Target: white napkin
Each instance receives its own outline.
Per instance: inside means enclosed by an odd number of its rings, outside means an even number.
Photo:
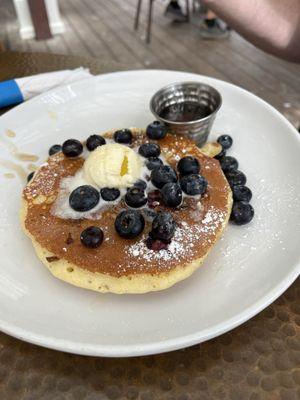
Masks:
[[[17,104],[29,99],[39,94],[59,86],[90,78],[92,76],[89,69],[81,67],[73,70],[63,70],[40,74],[27,77],[18,78],[11,80],[0,82],[0,108]]]
[[[30,98],[54,88],[60,86],[82,80],[88,78],[92,76],[87,68],[80,67],[73,70],[64,70],[45,73],[40,74],[32,76],[20,78],[14,79],[21,90],[24,100],[28,100]]]

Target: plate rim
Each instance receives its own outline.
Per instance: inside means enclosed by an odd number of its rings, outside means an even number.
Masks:
[[[189,347],[210,340],[236,328],[259,313],[276,300],[298,278],[299,273],[296,268],[286,279],[279,284],[271,291],[272,295],[270,297],[270,292],[260,298],[254,303],[242,312],[220,324],[214,325],[214,332],[211,328],[207,328],[201,332],[209,331],[210,329],[211,333],[203,334],[199,335],[199,332],[171,339],[163,340],[150,343],[135,345],[136,344],[126,345],[108,345],[94,344],[92,345],[80,342],[68,341],[60,339],[54,339],[48,336],[32,333],[31,331],[20,328],[15,325],[6,323],[0,320],[0,327],[2,332],[11,336],[29,343],[50,349],[61,351],[73,354],[89,356],[119,358],[153,355],[156,354],[161,354]]]
[[[277,299],[297,278],[300,272],[300,253],[294,267],[286,277],[264,295],[260,297],[252,304],[244,310],[233,317],[213,326],[200,331],[170,339],[165,339],[148,343],[121,345],[116,345],[90,344],[67,340],[54,338],[50,336],[42,335],[6,322],[0,318],[0,329],[1,331],[14,337],[33,344],[52,349],[80,355],[110,357],[130,357],[164,353],[195,345],[211,339],[232,330],[256,315]],[[204,75],[188,72],[172,70],[158,69],[137,69],[139,70],[117,71],[93,76],[84,82],[115,75],[142,73],[173,73],[194,76],[201,79],[207,79],[224,84],[243,92],[262,104],[266,107],[284,122],[300,145],[300,135],[292,124],[274,107],[267,102],[251,92],[239,86],[227,81]],[[80,81],[58,87],[37,96],[17,106],[0,116],[0,121],[32,103],[38,101],[44,96],[58,91],[62,91],[71,86],[72,88],[83,85],[84,81]]]

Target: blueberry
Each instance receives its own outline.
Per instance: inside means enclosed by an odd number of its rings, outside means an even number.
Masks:
[[[158,140],[162,139],[166,136],[167,132],[167,128],[162,122],[158,121],[155,121],[153,122],[147,126],[146,130],[146,134],[148,137],[149,138],[153,140]]]
[[[96,149],[98,147],[106,144],[106,141],[102,136],[94,134],[94,135],[89,136],[86,142],[87,149],[90,151],[92,151]]]
[[[91,210],[93,208],[99,203],[100,197],[100,193],[94,187],[87,185],[83,185],[79,187],[75,189],[74,189],[70,195],[69,200],[70,207],[76,211],[82,212]]]
[[[56,145],[52,145],[49,150],[48,152],[49,156],[51,156],[61,151],[62,150],[62,146],[58,144],[54,144]]]
[[[117,199],[120,195],[120,190],[116,188],[112,188],[104,187],[106,188],[102,188],[100,192],[101,193],[101,197],[106,201],[113,201]]]
[[[237,186],[233,186],[232,191],[233,195],[233,199],[236,201],[243,201],[248,202],[250,201],[252,197],[252,193],[250,189],[248,187],[241,185],[235,185]]]
[[[132,132],[128,129],[121,129],[123,130],[119,130],[115,131],[114,136],[114,138],[115,142],[123,144],[131,144],[132,140]]]
[[[217,154],[214,158],[218,160],[219,160],[226,156],[226,150],[222,149],[220,153]]]
[[[169,243],[165,241],[163,241],[159,239],[153,239],[153,238],[149,236],[146,241],[146,246],[151,250],[155,251],[159,251],[164,249],[164,250],[168,249],[168,245]]]
[[[121,237],[126,238],[130,238],[128,239],[134,238],[140,234],[144,230],[145,222],[144,218],[140,212],[136,210],[125,210],[120,213],[116,218],[115,223],[115,228],[117,232]]]
[[[218,137],[217,142],[221,144],[223,150],[227,150],[228,149],[232,146],[233,140],[229,135],[222,135]]]
[[[177,207],[181,204],[182,200],[182,191],[180,185],[177,183],[170,182],[166,184],[165,184],[161,190],[161,193],[162,199],[165,205],[169,207]]]
[[[152,170],[150,178],[152,183],[156,186],[156,187],[161,189],[166,183],[173,182],[177,182],[177,175],[175,171],[172,167],[165,165],[156,168]]]
[[[252,206],[247,202],[244,201],[234,202],[230,218],[231,221],[238,225],[243,225],[249,223],[253,218],[254,214],[254,210]]]
[[[151,157],[147,159],[146,165],[149,170],[151,170],[155,169],[155,168],[163,165],[163,161],[160,158],[156,157]]]
[[[148,193],[148,207],[152,209],[155,208],[160,205],[161,199],[161,192],[159,190],[155,190]]]
[[[133,188],[129,188],[125,196],[125,201],[128,206],[134,208],[138,208],[144,206],[147,202],[147,198],[144,190],[138,187],[131,187]]]
[[[234,157],[228,156],[224,156],[226,157],[223,157],[219,160],[221,168],[222,168],[223,172],[225,172],[225,173],[233,170],[237,170],[238,166],[238,162]]]
[[[153,210],[149,208],[143,208],[142,213],[143,211],[143,216],[144,216],[146,221],[152,222],[155,216],[156,216],[156,212]]]
[[[176,227],[176,223],[173,217],[170,213],[166,212],[159,212],[155,217],[152,223],[152,229],[150,233],[149,234],[151,238],[166,241],[170,241],[174,235]]]
[[[32,179],[34,175],[34,172],[31,172],[27,177],[27,182],[30,182]]]
[[[179,172],[182,176],[192,174],[198,174],[200,170],[200,165],[198,160],[194,157],[190,156],[186,156],[186,157],[181,158],[177,165],[177,168]]]
[[[146,158],[153,157],[157,157],[159,156],[161,152],[160,147],[158,144],[152,143],[145,143],[140,146],[138,151],[140,155]]]
[[[233,170],[226,173],[226,177],[228,182],[231,187],[231,188],[237,185],[245,185],[247,179],[244,173],[238,170]]]
[[[196,174],[190,174],[192,175],[187,175],[181,178],[180,181],[180,185],[182,189],[187,195],[191,195],[191,196],[195,195],[199,195],[203,194],[206,190],[208,185],[207,181],[203,176]]]
[[[82,244],[87,247],[91,248],[95,248],[101,245],[103,241],[103,236],[104,238],[103,232],[100,228],[93,226],[91,226],[87,228],[81,233],[80,239]]]
[[[143,190],[145,190],[147,186],[147,184],[144,180],[140,179],[136,181],[133,186],[139,188]]]
[[[64,142],[62,146],[62,151],[65,156],[70,157],[75,157],[79,156],[82,152],[83,151],[83,147],[81,142],[75,139],[69,139]]]

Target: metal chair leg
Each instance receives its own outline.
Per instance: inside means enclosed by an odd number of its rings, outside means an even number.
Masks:
[[[138,0],[136,12],[134,25],[134,29],[137,30],[139,25],[139,21],[141,9],[142,0]]]
[[[189,23],[190,19],[190,13],[189,0],[186,0],[186,19]]]
[[[148,44],[150,43],[151,35],[152,17],[152,13],[153,5],[154,0],[149,0],[148,18],[147,28],[146,41]]]
[[[192,13],[195,14],[196,12],[196,0],[192,0]]]

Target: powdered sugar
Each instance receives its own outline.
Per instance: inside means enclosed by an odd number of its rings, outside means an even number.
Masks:
[[[188,259],[192,259],[201,247],[206,249],[214,240],[214,234],[220,227],[224,221],[225,215],[223,212],[211,206],[200,223],[191,225],[191,226],[185,221],[177,225],[174,236],[167,249],[163,249],[159,251],[155,251],[148,248],[146,244],[146,238],[144,237],[139,241],[127,247],[126,252],[129,256],[133,257],[140,261],[143,260],[148,262],[152,261],[156,261],[162,269],[166,269],[170,268],[170,264],[166,264],[165,262],[173,260],[179,262],[181,258]]]
[[[218,210],[213,207],[210,207],[209,211],[206,214],[203,220],[202,221],[203,226],[207,231],[212,229],[214,230],[216,226],[217,226],[224,221],[224,215]]]
[[[132,245],[127,248],[127,254],[134,257],[148,261],[154,261],[152,260],[160,261],[179,260],[181,255],[186,251],[185,248],[184,237],[186,237],[186,233],[185,229],[177,228],[174,236],[170,244],[167,249],[163,249],[159,251],[152,250],[147,247],[145,237],[144,237],[138,242]]]

